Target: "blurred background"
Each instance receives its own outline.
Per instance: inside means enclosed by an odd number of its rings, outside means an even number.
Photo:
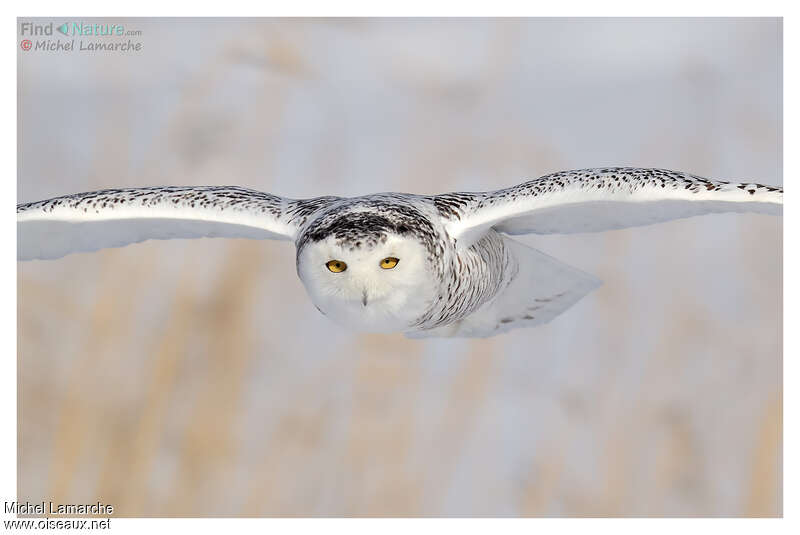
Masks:
[[[113,504],[119,516],[776,516],[781,510],[782,220],[758,215],[720,215],[599,234],[521,237],[522,241],[604,280],[604,285],[548,325],[483,340],[409,340],[400,335],[362,335],[343,331],[315,310],[295,273],[294,247],[285,242],[214,240],[157,242],[18,265],[18,500]],[[291,197],[401,191],[421,194],[499,188],[557,170],[604,166],[650,166],[686,171],[710,178],[781,184],[781,22],[777,19],[626,19],[280,20],[102,19],[140,32],[141,52],[18,51],[18,203],[100,188],[154,185],[240,185]]]

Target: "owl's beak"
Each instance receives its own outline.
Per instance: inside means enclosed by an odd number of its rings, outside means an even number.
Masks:
[[[366,306],[368,301],[367,292],[368,291],[364,290],[362,296],[362,302],[363,306]]]

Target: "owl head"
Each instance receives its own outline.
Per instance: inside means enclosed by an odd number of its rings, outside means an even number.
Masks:
[[[297,271],[315,307],[331,319],[352,328],[374,332],[393,332],[407,330],[429,307],[435,294],[434,272],[428,241],[434,229],[419,225],[425,218],[394,207],[381,207],[361,205],[334,211],[319,218],[305,230],[298,241],[297,254]]]

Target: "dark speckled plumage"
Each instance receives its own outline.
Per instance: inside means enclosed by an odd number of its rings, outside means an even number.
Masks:
[[[113,210],[119,207],[154,207],[166,204],[179,208],[206,209],[246,212],[272,217],[279,217],[302,225],[308,216],[339,198],[336,197],[321,197],[312,199],[298,200],[287,199],[271,194],[236,186],[164,186],[121,189],[110,189],[67,195],[46,200],[27,203],[17,205],[17,213],[29,213],[34,211],[51,212],[60,207],[69,208],[86,213],[92,212],[99,214],[101,210]]]
[[[302,248],[308,241],[319,241],[333,235],[339,244],[348,248],[373,247],[378,241],[385,241],[387,233],[413,236],[424,244],[429,251],[434,254],[436,235],[434,227],[427,215],[401,194],[382,194],[353,199],[340,199],[321,211],[303,227],[297,241],[298,250]],[[420,198],[411,196],[417,204]]]
[[[433,200],[441,216],[450,220],[457,219],[476,210],[521,198],[538,197],[569,189],[586,190],[595,189],[632,194],[648,188],[655,188],[667,190],[685,190],[695,193],[706,191],[729,191],[734,188],[745,191],[751,195],[761,192],[783,192],[783,188],[755,183],[732,184],[724,181],[714,181],[687,173],[651,168],[609,167],[603,168],[562,171],[543,176],[511,187],[495,191],[470,193],[466,192],[450,193],[434,196]]]

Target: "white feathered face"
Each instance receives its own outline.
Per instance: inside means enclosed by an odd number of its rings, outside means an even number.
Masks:
[[[411,236],[387,233],[384,240],[343,241],[332,235],[318,241],[310,241],[301,248],[297,261],[298,274],[315,306],[330,319],[354,329],[372,332],[393,332],[407,330],[428,308],[434,296],[434,280],[424,246]]]

